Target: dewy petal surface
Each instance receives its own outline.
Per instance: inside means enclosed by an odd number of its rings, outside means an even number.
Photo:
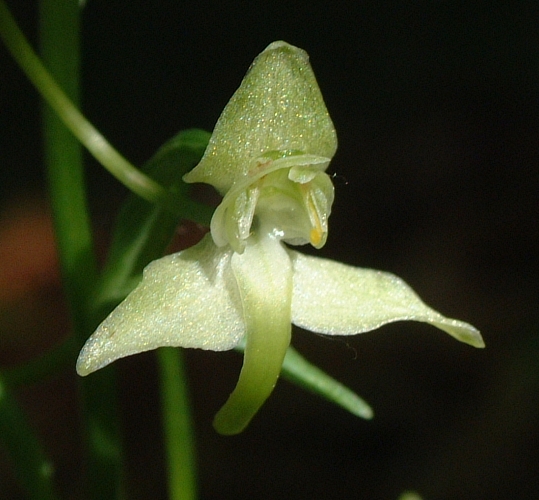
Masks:
[[[81,375],[86,375],[122,357],[164,346],[177,346],[221,351],[234,348],[246,333],[242,314],[240,297],[230,263],[232,252],[229,248],[224,250],[215,246],[210,236],[206,236],[199,244],[179,253],[167,256],[151,263],[145,268],[142,281],[114,311],[104,320],[82,349],[77,362],[77,372]]]
[[[484,347],[484,342],[478,330],[464,322],[447,318],[425,305],[413,290],[403,280],[392,274],[374,270],[354,267],[324,259],[308,256],[289,250],[293,264],[294,274],[294,287],[292,305],[292,321],[296,325],[314,332],[331,335],[350,335],[369,331],[391,322],[406,320],[426,322],[448,333],[458,340],[476,347]]]

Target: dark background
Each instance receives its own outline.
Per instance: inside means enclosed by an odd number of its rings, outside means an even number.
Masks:
[[[290,2],[206,2],[89,0],[83,15],[83,108],[87,116],[123,154],[139,166],[168,138],[183,128],[198,127],[210,130],[254,57],[274,40],[282,39],[307,50],[339,136],[339,150],[329,169],[335,173],[336,195],[328,242],[319,254],[356,265],[388,270],[404,278],[431,305],[444,314],[470,322],[482,331],[488,348],[480,351],[459,343],[431,327],[413,323],[394,324],[361,336],[333,340],[297,331],[293,343],[302,353],[366,398],[374,407],[375,419],[366,423],[282,381],[248,429],[240,437],[224,438],[214,434],[210,421],[234,385],[242,359],[237,355],[189,351],[188,358],[196,415],[202,499],[395,499],[404,489],[416,489],[428,500],[539,498],[536,482],[539,456],[539,324],[537,283],[539,156],[539,7],[536,1]],[[37,263],[46,248],[32,222],[45,211],[38,95],[2,47],[0,53],[0,223],[27,227],[20,249],[4,246],[4,268],[33,244]],[[145,354],[118,362],[131,484],[130,499],[166,498],[153,355]],[[70,373],[21,392],[20,396],[51,448],[61,488],[75,499],[79,485],[74,376]],[[25,295],[3,299],[1,358],[6,364],[67,331],[57,279],[51,270]],[[126,192],[92,160],[87,159],[91,206],[99,238],[104,242],[115,212]],[[36,41],[36,8],[9,2],[19,22],[32,41]],[[5,458],[0,452],[0,498],[18,498]],[[19,207],[34,215],[18,222]]]

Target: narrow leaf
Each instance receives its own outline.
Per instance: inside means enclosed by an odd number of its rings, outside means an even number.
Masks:
[[[373,416],[373,410],[366,402],[350,389],[345,386],[302,357],[294,348],[289,347],[286,354],[283,364],[281,374],[283,378],[328,400],[345,409],[354,415],[366,419],[371,419]]]
[[[57,498],[53,490],[53,465],[46,457],[38,438],[9,390],[0,378],[0,441],[10,457],[17,476],[27,493],[29,499],[52,500]]]
[[[142,168],[145,173],[172,192],[177,203],[174,207],[150,203],[134,194],[130,195],[121,209],[116,222],[108,258],[100,282],[96,298],[100,309],[104,306],[109,309],[123,299],[139,280],[143,269],[148,263],[162,255],[174,232],[175,227],[182,218],[195,220],[209,225],[212,209],[189,199],[188,192],[190,187],[182,181],[182,175],[189,170],[201,159],[211,134],[201,130],[191,129],[179,133],[162,146],[157,152]]]
[[[286,380],[327,400],[341,407],[354,415],[364,419],[371,419],[374,414],[372,409],[368,403],[350,389],[336,380],[319,368],[308,361],[291,346],[289,346],[286,353],[281,370],[281,377]],[[243,352],[245,348],[245,342],[243,341],[234,349]]]

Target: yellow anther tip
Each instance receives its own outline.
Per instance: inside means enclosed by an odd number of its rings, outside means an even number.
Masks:
[[[310,242],[315,248],[319,246],[322,241],[323,233],[319,227],[315,227],[317,228],[312,228],[310,232]]]

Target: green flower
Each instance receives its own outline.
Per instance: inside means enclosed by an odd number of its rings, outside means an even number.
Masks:
[[[352,335],[375,329],[387,323],[402,320],[424,321],[475,347],[484,347],[480,333],[470,324],[445,317],[425,305],[407,284],[392,274],[353,267],[324,259],[303,255],[285,246],[309,243],[318,249],[324,245],[328,230],[328,221],[334,194],[332,183],[325,171],[337,147],[336,134],[305,52],[283,42],[274,42],[256,58],[241,85],[223,111],[201,162],[183,179],[188,182],[205,182],[217,188],[224,198],[212,217],[211,232],[197,245],[179,253],[161,258],[146,266],[141,283],[104,321],[83,347],[77,363],[78,374],[86,375],[122,357],[164,346],[177,346],[223,351],[244,343],[244,362],[236,388],[214,419],[215,428],[226,435],[241,432],[274,389],[291,336],[291,324],[325,335]]]

